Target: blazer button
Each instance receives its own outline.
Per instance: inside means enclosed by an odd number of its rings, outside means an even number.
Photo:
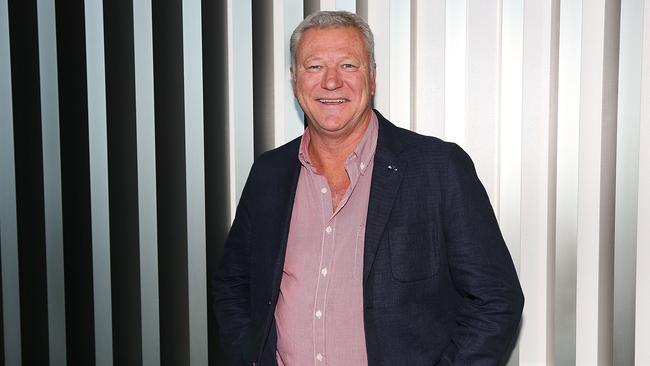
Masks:
[[[271,299],[268,300],[268,305],[271,305],[272,303]]]

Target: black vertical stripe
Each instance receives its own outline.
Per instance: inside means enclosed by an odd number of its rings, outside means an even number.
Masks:
[[[273,28],[273,5],[271,1],[263,0],[252,0],[252,17],[253,33],[252,48],[253,60],[266,60],[262,62],[253,62],[253,94],[254,124],[254,149],[255,157],[274,147],[274,123],[284,123],[284,121],[273,121],[274,93],[273,44],[272,40]]]
[[[229,228],[229,180],[228,137],[227,58],[227,36],[226,1],[218,2],[207,0],[202,0],[202,6],[203,50],[204,124],[206,211],[206,264],[208,300],[208,360],[210,365],[217,365],[221,364],[219,356],[216,322],[210,305],[211,299],[210,291],[211,276],[215,271],[223,251],[223,244]]]
[[[189,364],[189,319],[187,249],[187,221],[185,170],[185,150],[183,70],[182,17],[182,5],[180,0],[160,0],[152,3],[154,60],[154,88],[156,123],[157,214],[158,224],[158,234],[160,318],[160,344],[162,365],[174,365]]]
[[[314,0],[305,0],[303,4],[303,17],[306,17],[311,14],[320,10],[320,1]]]
[[[131,0],[113,0],[103,2],[106,70],[108,158],[111,255],[111,270],[113,337],[113,360],[115,365],[138,365],[142,363],[141,313],[140,290],[138,217],[137,156],[136,133],[135,87],[133,23],[133,4]]]
[[[62,183],[64,255],[67,351],[68,365],[91,365],[95,363],[94,330],[92,246],[91,226],[88,129],[87,85],[86,67],[84,7],[83,0],[57,0],[56,5],[56,12],[59,84],[60,127]]]
[[[20,292],[20,308],[22,360],[24,364],[47,364],[49,360],[47,306],[47,294],[43,183],[39,68],[36,7],[36,0],[14,0],[8,2],[10,33],[14,128],[14,134],[18,248]]]

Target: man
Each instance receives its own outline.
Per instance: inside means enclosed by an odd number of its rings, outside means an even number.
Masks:
[[[225,248],[224,257],[214,281],[214,308],[219,326],[223,351],[232,365],[494,365],[502,362],[519,322],[524,300],[514,268],[487,197],[468,155],[456,145],[398,128],[370,107],[375,88],[374,40],[369,27],[362,18],[348,12],[319,12],[306,18],[291,35],[292,79],[294,93],[309,123],[302,137],[259,157],[250,171]]]

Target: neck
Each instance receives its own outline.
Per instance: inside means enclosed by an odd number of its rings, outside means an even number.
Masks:
[[[345,164],[342,164],[354,150],[363,137],[371,119],[371,111],[350,131],[335,135],[324,133],[315,129],[310,129],[311,138],[309,146],[309,153],[311,158],[319,169],[325,172],[338,168],[343,168]]]

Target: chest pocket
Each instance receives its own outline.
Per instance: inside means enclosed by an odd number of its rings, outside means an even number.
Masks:
[[[420,280],[432,277],[438,272],[439,266],[439,251],[436,232],[432,223],[427,224],[399,226],[389,229],[389,237],[390,257],[392,274],[394,279],[405,282]]]

